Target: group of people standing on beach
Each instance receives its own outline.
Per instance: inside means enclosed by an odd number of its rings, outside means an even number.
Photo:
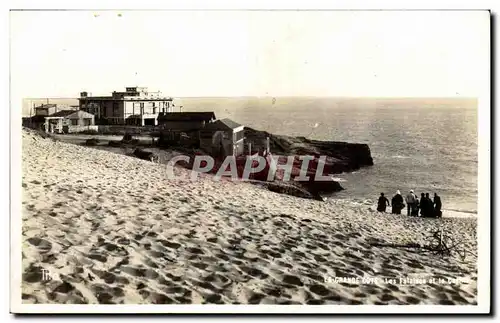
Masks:
[[[441,199],[435,192],[433,201],[428,194],[421,193],[421,198],[419,199],[412,189],[410,192],[406,197],[407,211],[407,216],[419,216],[419,211],[421,217],[429,217],[431,218],[438,217],[442,216],[441,206],[442,207]],[[389,201],[382,192],[378,201],[377,211],[381,212],[385,212],[387,206],[392,206],[392,214],[401,214],[401,210],[405,207],[404,200],[399,190],[398,190],[396,194],[392,199],[391,204]]]

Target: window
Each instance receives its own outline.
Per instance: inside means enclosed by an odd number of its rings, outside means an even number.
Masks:
[[[240,132],[236,132],[233,134],[233,138],[234,142],[236,142],[243,138],[244,136],[244,131],[238,131]]]
[[[118,102],[113,102],[113,116],[118,116],[119,112],[119,107]]]
[[[75,126],[78,125],[78,119],[72,119],[71,122],[71,124]]]
[[[153,108],[157,107],[156,106],[154,101],[152,104]]]
[[[154,107],[154,103],[153,105],[153,114],[156,114],[156,108]]]

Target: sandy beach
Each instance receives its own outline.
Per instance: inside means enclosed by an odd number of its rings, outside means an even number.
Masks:
[[[339,200],[315,201],[274,193],[244,182],[216,181],[209,175],[199,175],[199,181],[168,179],[165,166],[101,150],[55,141],[23,130],[22,165],[22,227],[23,303],[197,304],[201,303],[260,304],[477,304],[477,261],[476,218],[426,219],[376,213],[374,205]],[[419,249],[396,247],[408,243],[429,244],[432,233],[441,228],[464,252],[443,256]],[[188,170],[176,167],[175,172],[188,177]]]

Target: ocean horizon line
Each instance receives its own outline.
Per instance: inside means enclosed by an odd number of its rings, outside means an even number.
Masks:
[[[451,97],[441,96],[416,97],[410,96],[326,96],[304,95],[273,96],[269,95],[265,95],[261,96],[257,95],[252,96],[248,95],[236,96],[225,96],[216,95],[212,96],[171,96],[177,98],[195,99],[200,98],[227,98],[231,99],[250,98],[310,98],[323,99],[321,98],[330,99],[372,99],[395,100],[399,100],[403,99],[410,100],[427,100],[431,99],[440,100],[477,100],[477,97],[463,96],[457,97],[449,96]],[[65,96],[48,96],[44,97],[26,97],[22,100],[33,100],[56,99],[78,99],[81,97]]]

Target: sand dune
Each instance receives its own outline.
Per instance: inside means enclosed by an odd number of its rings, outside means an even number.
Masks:
[[[372,206],[354,202],[330,200],[325,203],[273,193],[249,184],[224,180],[216,182],[208,175],[202,175],[198,181],[168,179],[164,166],[108,152],[41,138],[23,130],[22,182],[23,188],[23,275],[22,290],[24,303],[114,303],[137,304],[149,303],[316,304],[475,304],[477,291],[476,219],[424,219],[375,213]],[[371,246],[372,242],[392,244],[424,243],[431,232],[444,225],[446,230],[469,251],[464,258],[458,255],[447,257],[397,248]],[[403,283],[398,278],[425,278],[425,283]],[[444,279],[444,283],[429,283],[429,278]],[[362,276],[379,280],[357,282]],[[185,169],[177,168],[176,173],[188,173]],[[460,277],[463,282],[447,282]],[[46,279],[49,272],[52,280]]]

